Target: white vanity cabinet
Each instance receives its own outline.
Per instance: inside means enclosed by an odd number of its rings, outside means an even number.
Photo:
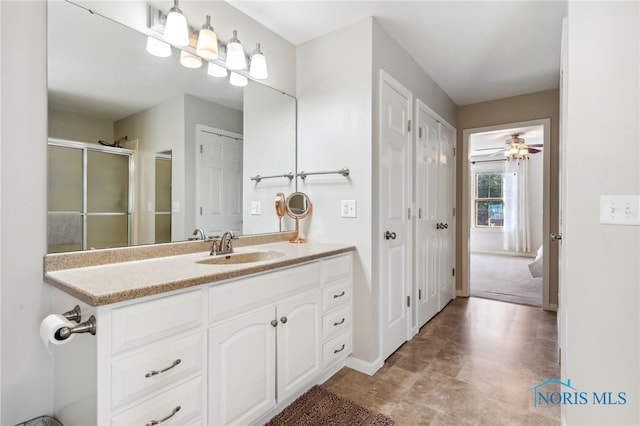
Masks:
[[[99,307],[91,307],[60,291],[55,292],[55,308],[61,312],[80,303],[84,319],[93,314],[97,321],[97,336],[78,335],[70,342],[54,347],[54,415],[66,426],[94,424],[107,425],[159,424],[166,425],[203,425],[252,424],[263,422],[314,384],[319,383],[343,366],[351,348],[351,253],[346,253],[252,275]]]

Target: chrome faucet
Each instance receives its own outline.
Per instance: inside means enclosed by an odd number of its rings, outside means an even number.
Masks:
[[[201,228],[195,228],[192,234],[193,235],[195,236],[198,235],[197,239],[205,240],[206,238],[204,232]]]
[[[211,248],[210,255],[218,255],[229,254],[233,253],[232,239],[234,238],[234,233],[230,230],[224,232],[220,240],[214,240]]]

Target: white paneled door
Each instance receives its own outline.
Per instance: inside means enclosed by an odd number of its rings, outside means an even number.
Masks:
[[[454,214],[453,210],[455,197],[454,185],[455,179],[455,133],[439,119],[437,115],[421,101],[416,100],[416,126],[417,130],[416,151],[416,179],[415,183],[416,203],[416,231],[414,271],[415,283],[415,292],[417,299],[416,321],[418,328],[423,325],[446,305],[454,296],[453,260],[454,256]]]
[[[409,338],[411,327],[411,314],[409,299],[411,285],[410,262],[412,238],[410,232],[409,210],[411,197],[412,166],[411,161],[411,138],[412,94],[382,70],[380,76],[381,103],[380,107],[379,188],[379,232],[376,238],[379,238],[379,263],[381,298],[381,335],[382,355],[384,360]]]
[[[417,292],[417,323],[418,327],[422,326],[438,312],[440,303],[439,296],[438,276],[440,264],[439,259],[440,232],[439,227],[438,191],[439,157],[439,141],[438,122],[427,112],[422,103],[418,101],[417,109],[416,124],[418,135],[416,146],[416,205],[417,209],[416,228],[415,261],[415,276]]]
[[[198,125],[196,129],[196,172],[197,199],[196,224],[209,236],[218,236],[228,230],[240,234],[242,230],[242,167],[243,149],[241,135],[237,135],[217,129]]]

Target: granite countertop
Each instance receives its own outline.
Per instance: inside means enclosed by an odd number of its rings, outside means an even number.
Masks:
[[[68,269],[47,268],[47,257],[45,263],[44,281],[92,306],[101,306],[147,296],[209,283],[231,279],[284,267],[355,250],[353,246],[348,245],[310,242],[305,244],[292,244],[285,241],[241,247],[236,249],[236,253],[256,251],[274,251],[284,253],[279,257],[250,263],[214,265],[197,263],[212,258],[207,251],[121,262],[81,267],[75,266]]]

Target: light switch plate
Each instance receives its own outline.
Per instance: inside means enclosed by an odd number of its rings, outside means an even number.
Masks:
[[[355,218],[356,216],[356,200],[342,200],[341,203],[341,217],[350,218]]]
[[[252,201],[251,204],[251,214],[254,215],[261,215],[261,202],[259,201]]]
[[[600,199],[600,224],[640,225],[640,196],[607,196],[603,195]]]

